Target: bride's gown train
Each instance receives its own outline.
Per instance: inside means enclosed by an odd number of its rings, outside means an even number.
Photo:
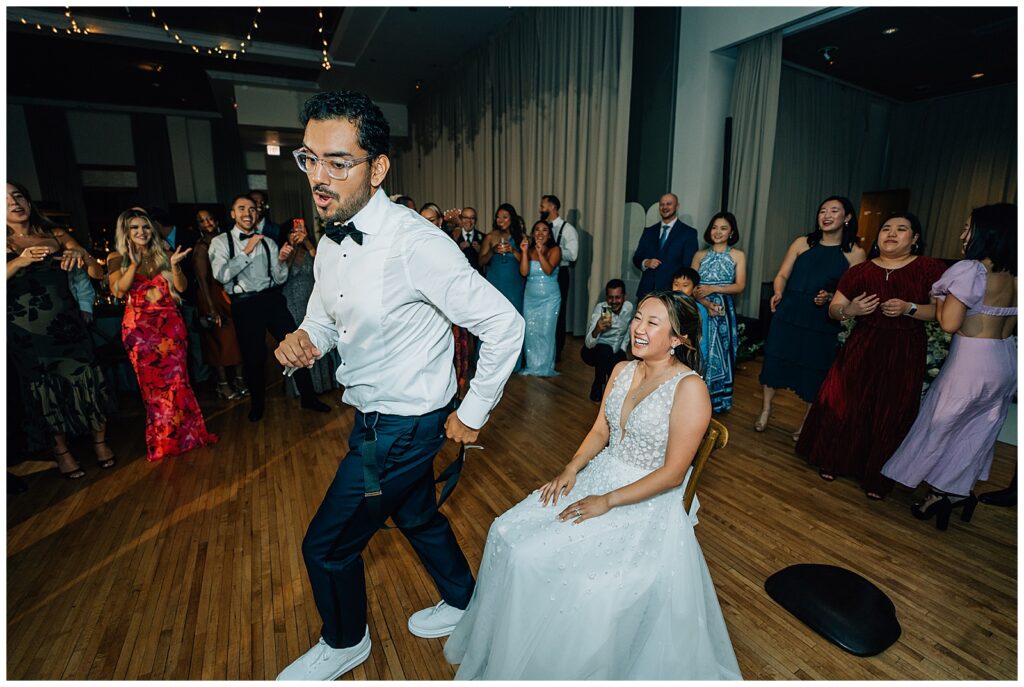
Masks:
[[[541,507],[538,490],[495,520],[488,534],[477,585],[469,607],[444,648],[447,660],[460,665],[456,679],[741,679],[739,669],[710,575],[693,530],[699,505],[695,498],[689,517],[682,508],[684,484],[640,503],[621,507],[577,525],[555,519],[566,504],[590,495],[602,494],[638,480],[664,463],[668,420],[677,381],[694,372],[680,372],[636,405],[620,438],[620,411],[637,365],[634,360],[618,375],[606,402],[606,418],[611,430],[610,444],[580,472],[572,492],[553,506]]]

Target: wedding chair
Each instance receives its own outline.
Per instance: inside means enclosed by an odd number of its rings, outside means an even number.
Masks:
[[[692,464],[692,471],[684,493],[683,502],[685,511],[689,513],[698,485],[701,476],[714,451],[725,447],[728,442],[728,429],[720,422],[712,417],[703,439],[698,449]]]

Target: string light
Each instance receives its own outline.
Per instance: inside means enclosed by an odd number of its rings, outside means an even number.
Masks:
[[[90,31],[79,26],[72,12],[70,6],[65,6],[63,15],[68,20],[68,25],[60,27],[53,25],[38,23],[33,24],[37,31],[42,31],[48,27],[52,33],[58,34],[63,33],[67,35],[75,34],[90,35]],[[21,17],[20,21],[22,25],[29,26],[30,24],[26,18]]]
[[[217,45],[205,49],[205,54],[211,56],[218,56],[237,61],[239,53],[245,54],[247,47],[251,48],[253,34],[258,27],[258,19],[262,11],[261,7],[256,7],[256,13],[244,41],[240,41],[238,50],[231,49],[230,44],[225,46]],[[156,9],[151,7],[150,15],[152,19],[161,25],[167,36],[178,44],[191,49],[194,54],[202,55],[204,48],[197,45],[186,42],[179,33],[172,30],[168,23],[158,19]]]
[[[330,70],[332,66],[328,53],[328,42],[324,33],[323,19],[324,19],[322,8],[318,8],[318,17],[319,23],[318,32],[322,45],[322,53],[321,66],[326,71]]]

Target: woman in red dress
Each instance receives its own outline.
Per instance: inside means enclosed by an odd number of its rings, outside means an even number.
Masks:
[[[857,477],[868,498],[881,499],[891,488],[892,482],[881,474],[881,468],[898,447],[912,425],[919,409],[926,357],[926,336],[924,323],[935,319],[935,305],[929,294],[930,287],[946,270],[943,262],[919,254],[924,250],[920,221],[908,212],[890,217],[883,224],[868,260],[849,269],[841,278],[828,310],[829,318],[840,321],[856,317],[856,325],[831,366],[809,412],[795,450],[829,482],[837,476]]]
[[[138,210],[127,210],[117,219],[116,238],[117,252],[111,253],[107,261],[110,291],[118,297],[127,297],[122,329],[122,339],[138,378],[147,418],[146,433],[148,460],[157,461],[215,442],[218,437],[207,432],[202,414],[188,380],[187,365],[187,331],[177,306],[178,296],[187,286],[180,264],[190,251],[179,248],[169,257],[147,214]]]

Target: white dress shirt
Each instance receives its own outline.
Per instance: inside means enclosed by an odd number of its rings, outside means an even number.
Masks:
[[[553,237],[560,247],[562,256],[560,266],[566,266],[577,260],[579,249],[578,231],[561,216],[552,221],[552,233]]]
[[[249,255],[243,252],[249,238],[242,238],[242,232],[236,225],[229,233],[215,236],[211,241],[209,252],[212,272],[215,279],[222,284],[229,293],[246,293],[262,291],[272,286],[282,284],[288,279],[288,263],[278,260],[279,249],[275,241],[265,235]],[[229,240],[235,241],[235,257],[229,257]],[[267,274],[267,251],[269,251],[271,274]],[[234,288],[230,287],[233,279],[237,279]]]
[[[470,266],[456,243],[411,209],[390,202],[381,188],[350,221],[364,234],[361,246],[348,236],[338,244],[325,236],[319,240],[314,268],[315,284],[301,325],[322,355],[337,347],[342,361],[335,378],[345,389],[343,400],[361,411],[408,416],[421,415],[443,407],[458,391],[453,363],[454,347],[451,323],[464,327],[481,340],[477,371],[457,412],[462,423],[480,429],[499,400],[523,345],[525,322],[503,295]]]
[[[598,343],[608,345],[614,350],[627,351],[629,343],[629,328],[633,317],[634,305],[630,302],[625,300],[619,313],[612,313],[612,326],[597,337],[593,337],[592,334],[607,302],[599,302],[592,313],[585,335],[585,347],[594,348]]]

